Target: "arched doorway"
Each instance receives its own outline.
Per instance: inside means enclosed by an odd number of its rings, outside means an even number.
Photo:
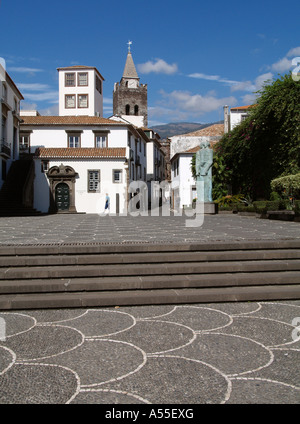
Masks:
[[[61,164],[60,166],[54,166],[49,169],[47,176],[49,180],[50,186],[50,205],[49,212],[68,213],[76,213],[75,200],[75,186],[76,178],[79,176],[71,166]]]
[[[55,201],[56,207],[58,211],[65,211],[69,210],[70,204],[70,192],[68,184],[64,183],[60,183],[56,185],[55,190]]]

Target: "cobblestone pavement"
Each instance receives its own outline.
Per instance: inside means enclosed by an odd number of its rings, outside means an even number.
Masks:
[[[93,309],[36,310],[0,313],[0,317],[6,324],[6,340],[0,343],[0,403],[145,404],[243,404],[261,403],[300,404],[300,326],[300,301],[280,301],[213,304],[149,306]]]
[[[300,404],[300,339],[300,299],[292,301],[221,303],[208,304],[145,306],[83,309],[35,310],[0,312],[0,385],[0,404],[34,403],[159,404],[210,404],[267,403]],[[300,239],[300,223],[278,222],[229,215],[207,216],[202,227],[186,228],[184,217],[134,218],[100,217],[96,215],[53,215],[53,216],[0,218],[0,245],[76,243],[172,242],[230,240]]]
[[[94,214],[62,214],[32,217],[18,217],[0,218],[0,245],[17,244],[86,243],[111,243],[134,242],[156,243],[163,242],[200,242],[222,240],[257,240],[300,239],[300,223],[296,222],[274,221],[252,217],[246,217],[230,214],[209,215],[205,216],[203,226],[187,227],[185,223],[193,221],[183,214],[182,216],[158,217],[151,216],[145,217],[131,217],[101,216]]]

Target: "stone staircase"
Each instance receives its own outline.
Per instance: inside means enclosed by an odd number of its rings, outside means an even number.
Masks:
[[[102,244],[7,246],[0,247],[0,310],[40,308],[51,308],[94,307],[126,305],[180,304],[210,302],[275,300],[290,299],[300,299],[300,241],[294,240],[286,241],[238,242],[233,243],[221,242],[198,244],[122,244],[118,245]]]

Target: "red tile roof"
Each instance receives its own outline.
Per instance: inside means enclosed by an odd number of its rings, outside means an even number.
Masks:
[[[109,125],[117,126],[124,125],[124,123],[105,118],[93,116],[21,116],[23,121],[22,125],[39,125],[43,126],[58,125]]]
[[[231,111],[234,110],[244,110],[249,108],[253,106],[254,105],[248,105],[246,106],[234,107],[230,109]]]
[[[186,134],[182,135],[182,137],[187,136],[191,137],[193,136],[195,137],[200,136],[223,136],[224,134],[224,124],[215,124],[208,127]]]
[[[98,158],[126,158],[126,148],[37,148],[35,153],[35,157],[42,159],[61,159],[59,158],[67,159],[65,158],[72,159],[89,158],[93,159]]]

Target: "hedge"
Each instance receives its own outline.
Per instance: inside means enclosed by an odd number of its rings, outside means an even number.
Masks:
[[[295,196],[300,194],[300,173],[296,174],[290,175],[287,176],[274,179],[271,182],[271,189],[279,193],[286,192],[286,194]]]
[[[267,213],[267,211],[271,211],[284,210],[288,208],[290,204],[289,200],[279,200],[277,201],[257,201],[253,202],[253,204],[254,208],[257,213]]]

